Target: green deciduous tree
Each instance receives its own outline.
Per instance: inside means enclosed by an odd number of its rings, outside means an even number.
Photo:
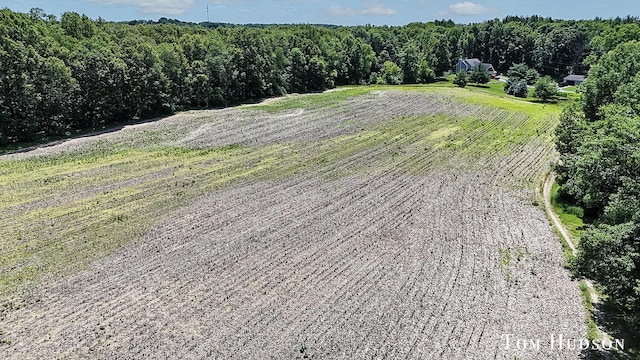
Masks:
[[[158,46],[157,52],[160,63],[161,70],[165,77],[168,94],[167,105],[170,111],[174,111],[178,108],[183,108],[188,98],[185,80],[188,72],[188,63],[183,50],[177,43],[163,43]]]
[[[549,101],[553,99],[557,96],[558,90],[558,85],[550,77],[547,76],[540,78],[536,81],[535,86],[534,96],[544,102]]]
[[[197,60],[191,64],[189,74],[187,78],[187,84],[190,90],[190,102],[192,106],[201,107],[209,107],[213,93],[212,89],[209,85],[210,81],[209,72],[204,61]]]
[[[300,48],[294,48],[291,50],[290,61],[290,68],[291,82],[290,87],[292,92],[307,92],[307,81],[306,77],[309,71],[308,66],[307,59],[305,55]]]
[[[562,129],[558,131],[559,149],[565,150],[563,158],[564,165],[567,173],[563,179],[565,191],[579,201],[581,205],[601,213],[608,204],[609,198],[619,190],[624,178],[637,178],[640,167],[640,116],[630,116],[626,107],[615,105],[605,109],[604,118],[591,123],[587,128],[578,115],[572,115],[563,116],[561,125]],[[566,140],[570,135],[574,137],[567,145]]]
[[[559,124],[556,129],[556,149],[562,154],[574,154],[577,152],[589,130],[589,127],[583,112],[581,110],[581,104],[577,103],[572,103],[564,109],[561,115]]]
[[[60,23],[66,34],[73,37],[77,39],[81,39],[90,38],[94,36],[97,30],[94,22],[85,15],[80,15],[74,12],[65,12],[61,18]]]
[[[522,64],[515,64],[508,69],[507,76],[507,80],[504,86],[504,89],[507,94],[522,98],[526,98],[528,95],[528,85],[533,85],[539,77],[538,72],[530,68],[526,64],[520,63]]]
[[[595,219],[581,237],[578,256],[573,263],[574,270],[581,275],[594,279],[608,297],[608,301],[623,313],[633,328],[640,324],[640,215],[640,119],[637,103],[640,80],[636,77],[640,55],[640,44],[636,42],[621,45],[602,56],[589,73],[584,96],[581,101],[564,110],[557,131],[556,146],[561,155],[561,162],[556,168],[562,191],[590,213]]]
[[[608,295],[610,302],[620,308],[636,322],[639,318],[640,304],[640,282],[638,277],[640,261],[640,254],[638,250],[638,242],[640,234],[640,229],[636,223],[630,222],[625,224],[612,225],[602,224],[588,228],[581,238],[579,247],[580,255],[573,262],[573,267],[582,274],[597,281],[599,288]]]
[[[474,68],[469,75],[469,81],[473,83],[480,84],[485,84],[489,82],[491,78],[489,73],[485,66],[481,64],[478,65],[474,67]]]
[[[74,94],[76,83],[71,75],[71,71],[62,60],[55,57],[51,57],[42,59],[36,79],[34,83],[34,94],[36,97],[35,110],[34,115],[41,120],[40,131],[46,134],[64,134],[69,128],[67,120],[71,115],[71,109],[73,105],[71,100]]]
[[[420,66],[420,56],[418,46],[414,42],[410,42],[405,48],[401,58],[401,62],[402,66],[401,68],[403,75],[403,80],[405,83],[412,84],[418,83],[419,74]]]
[[[527,85],[534,85],[539,76],[538,72],[536,70],[529,68],[526,64],[520,63],[522,64],[515,64],[511,67],[507,73],[507,78],[516,82],[522,79],[526,80]]]
[[[340,83],[355,84],[365,83],[369,77],[372,65],[376,57],[370,45],[366,43],[361,39],[349,34],[342,41],[342,59],[343,61],[341,69],[338,75]]]
[[[617,47],[603,56],[597,64],[593,66],[585,83],[583,83],[584,111],[588,119],[597,119],[599,116],[599,110],[601,106],[611,103],[615,101],[615,95],[621,85],[627,84],[634,81],[637,74],[640,73],[640,42],[636,41],[622,44]]]
[[[385,84],[392,85],[397,85],[402,83],[403,77],[402,70],[398,65],[391,61],[388,61],[384,63],[381,76]]]
[[[419,83],[424,84],[431,83],[435,81],[436,80],[436,76],[435,72],[431,69],[427,61],[423,59],[420,63],[418,71],[418,77],[417,79]]]
[[[456,75],[453,81],[453,83],[459,87],[463,88],[466,87],[468,81],[468,77],[466,71],[459,71]]]

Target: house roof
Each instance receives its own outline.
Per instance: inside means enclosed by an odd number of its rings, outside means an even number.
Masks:
[[[583,81],[587,78],[586,77],[585,75],[570,75],[566,77],[565,76],[564,81]]]
[[[475,58],[472,58],[468,59],[460,59],[466,66],[469,69],[475,68],[477,66],[481,64],[489,71],[495,73],[495,70],[494,70],[492,65],[487,63],[482,63],[479,59]]]
[[[495,71],[492,65],[487,63],[483,63],[482,65],[484,66],[486,70],[491,72],[495,72]]]
[[[461,61],[462,61],[470,67],[472,68],[476,66],[481,63],[479,59],[475,58],[470,58],[472,59],[461,59]]]

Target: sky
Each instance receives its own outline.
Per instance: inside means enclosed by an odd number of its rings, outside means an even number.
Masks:
[[[450,19],[457,23],[473,23],[513,15],[527,16],[537,15],[559,19],[592,19],[596,17],[609,18],[640,15],[640,0],[611,0],[607,1],[589,0],[386,0],[194,0],[0,0],[0,8],[6,7],[17,12],[27,12],[32,8],[42,8],[46,13],[58,16],[67,11],[74,11],[96,19],[100,17],[108,21],[123,21],[137,19],[156,20],[162,17],[197,23],[207,21],[239,24],[254,23],[300,23],[350,25],[403,25],[412,22],[425,22],[442,19]]]

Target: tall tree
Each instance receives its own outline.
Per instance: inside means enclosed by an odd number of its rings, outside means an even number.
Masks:
[[[561,190],[597,220],[586,229],[581,238],[578,255],[572,264],[575,271],[594,280],[608,297],[608,302],[617,307],[625,316],[630,327],[637,329],[640,324],[640,241],[640,172],[640,114],[636,105],[637,93],[640,83],[637,76],[640,57],[640,43],[634,41],[620,45],[601,57],[590,71],[582,102],[565,109],[558,127],[556,145],[561,155],[561,161],[556,169]]]
[[[636,41],[632,41],[620,45],[613,50],[604,55],[597,64],[592,67],[587,80],[583,85],[584,91],[584,110],[588,119],[595,119],[599,118],[599,110],[603,105],[614,102],[615,93],[620,86],[631,82],[640,71],[640,42]]]

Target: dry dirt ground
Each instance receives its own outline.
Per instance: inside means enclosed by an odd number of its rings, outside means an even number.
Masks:
[[[2,314],[0,357],[10,359],[68,358],[279,359],[579,359],[581,351],[551,348],[551,336],[581,340],[586,334],[585,313],[578,287],[564,267],[563,250],[542,209],[534,203],[533,187],[544,175],[554,152],[548,138],[486,148],[490,128],[500,128],[499,135],[532,120],[526,114],[455,101],[450,95],[426,92],[381,91],[348,99],[333,106],[271,111],[242,108],[187,113],[92,138],[77,139],[56,146],[4,157],[0,161],[17,161],[99,147],[151,147],[156,144],[201,148],[237,145],[259,147],[281,144],[312,144],[313,150],[302,146],[296,161],[314,161],[300,170],[236,180],[214,191],[202,191],[182,205],[168,209],[137,238],[79,271],[45,281],[27,290],[25,305]],[[12,209],[7,212],[59,202],[92,196],[99,191],[86,186]],[[420,132],[426,117],[442,115],[450,121]],[[405,133],[388,135],[385,125],[390,118],[398,119]],[[129,181],[161,181],[165,172],[151,172]],[[486,125],[465,128],[467,119],[486,119]],[[527,349],[517,349],[514,338],[527,339]],[[547,120],[538,130],[547,134],[555,121]],[[124,186],[120,179],[100,186]],[[532,348],[528,340],[540,340],[539,349]],[[508,350],[503,336],[513,336]],[[309,154],[315,151],[324,156],[319,160]]]

